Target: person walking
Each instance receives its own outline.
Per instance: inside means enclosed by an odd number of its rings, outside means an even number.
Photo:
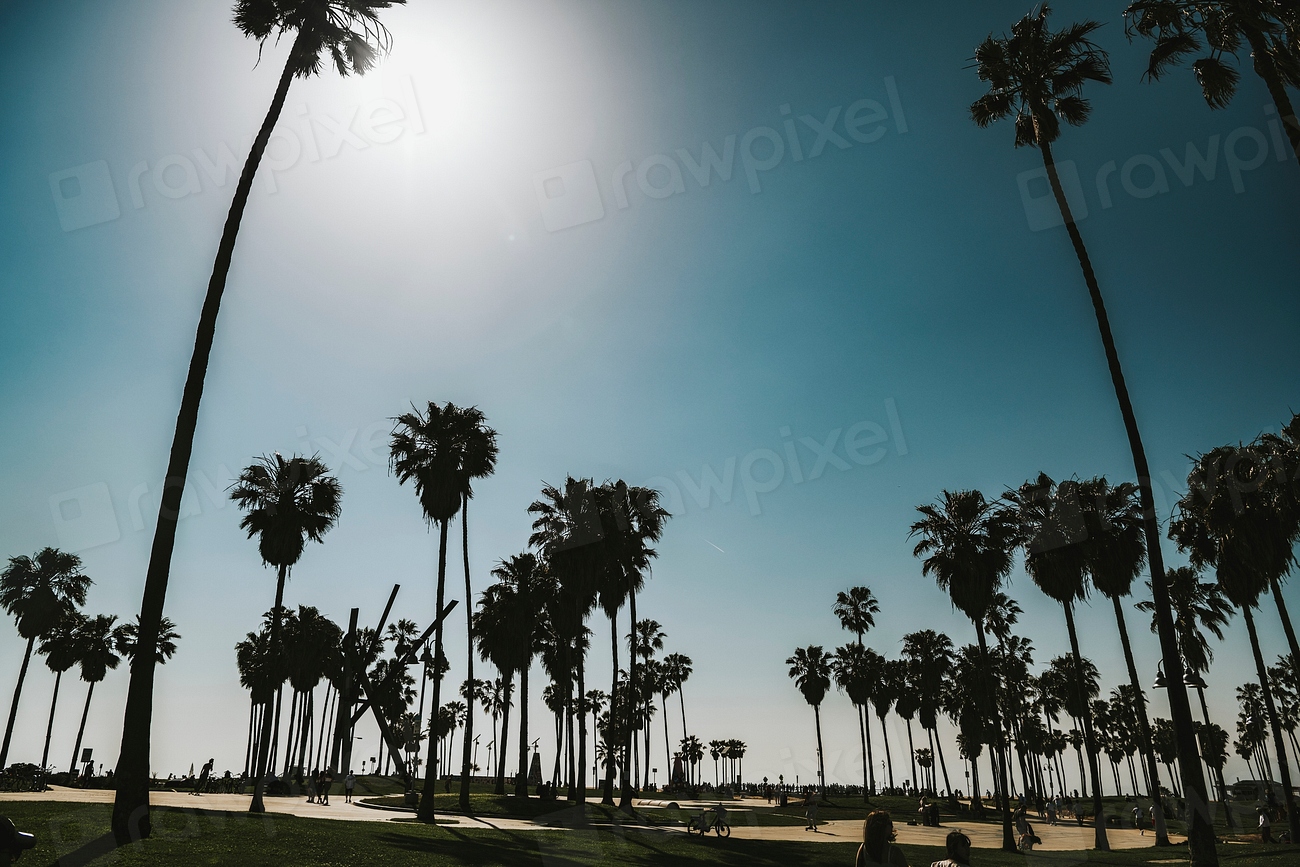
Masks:
[[[1132,810],[1134,825],[1140,832],[1141,837],[1145,835],[1145,828],[1143,820],[1143,812],[1140,805],[1135,805]]]
[[[959,830],[955,830],[948,833],[945,843],[948,858],[932,862],[931,867],[971,867],[970,861],[971,843],[969,837]]]
[[[351,803],[356,780],[355,773],[350,769],[345,778],[345,803]]]
[[[806,822],[807,822],[805,830],[810,830],[817,832],[818,793],[816,789],[812,789],[807,797],[805,807]]]
[[[1259,823],[1258,825],[1262,843],[1270,843],[1274,842],[1271,834],[1271,820],[1267,809],[1263,807],[1258,808]]]
[[[896,836],[890,813],[884,810],[877,810],[870,813],[864,822],[863,831],[863,842],[856,854],[855,867],[910,867],[902,850],[894,843]]]
[[[330,806],[329,795],[334,779],[330,770],[327,768],[321,772],[318,788],[319,794],[318,799],[318,803],[326,806]]]

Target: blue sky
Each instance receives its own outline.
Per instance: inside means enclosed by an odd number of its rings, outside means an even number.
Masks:
[[[372,75],[295,82],[245,217],[214,346],[166,608],[185,638],[158,680],[153,766],[164,774],[216,756],[218,767],[241,767],[247,696],[238,687],[232,646],[270,605],[275,585],[221,494],[239,468],[263,452],[319,451],[345,486],[342,523],[296,567],[286,596],[345,622],[352,605],[371,623],[396,581],[401,615],[428,620],[436,541],[383,463],[388,420],[415,400],[478,404],[501,435],[498,473],[478,487],[470,528],[474,580],[527,543],[529,501],[565,473],[660,485],[675,511],[639,611],[664,623],[670,648],[696,660],[686,708],[693,734],[747,740],[746,776],[808,775],[815,761],[812,718],[782,664],[797,645],[846,641],[829,609],[836,590],[865,582],[883,602],[873,647],[894,656],[904,632],[935,627],[966,644],[974,635],[912,559],[906,535],[916,507],[946,488],[978,487],[993,495],[1036,474],[1130,476],[1131,464],[1085,289],[1063,228],[1043,225],[1038,153],[1011,148],[1011,128],[975,129],[965,109],[982,91],[966,59],[983,36],[1009,27],[1026,7],[1006,2],[878,9],[868,4],[413,3],[387,16],[395,48]],[[262,120],[286,46],[256,47],[230,25],[228,3],[52,3],[0,11],[10,46],[0,59],[10,105],[0,142],[3,281],[0,296],[0,552],[9,557],[53,544],[79,550],[95,583],[88,607],[129,617],[138,609],[161,478],[200,302],[245,145]],[[1102,282],[1166,516],[1193,453],[1279,426],[1295,408],[1298,168],[1272,134],[1263,85],[1248,73],[1230,109],[1210,112],[1185,69],[1146,85],[1144,44],[1125,42],[1117,3],[1059,3],[1055,20],[1099,18],[1117,83],[1092,89],[1094,120],[1063,135],[1056,156],[1073,164],[1087,212],[1080,225]],[[1039,665],[1065,650],[1061,614],[1018,570],[1011,584]],[[1253,671],[1243,630],[1233,629],[1209,677],[1216,721],[1233,728],[1232,690]],[[115,761],[127,673],[121,670],[97,690],[86,742],[105,763]],[[830,779],[858,781],[855,726],[847,699],[830,696],[824,718]],[[1123,673],[1109,605],[1080,612],[1083,644],[1111,689]],[[24,693],[13,758],[38,758],[52,677],[36,668]],[[1137,612],[1129,620],[1144,680],[1154,676],[1156,647]],[[55,757],[72,747],[77,686],[56,725]],[[1259,620],[1270,659],[1284,646],[1269,599]],[[22,642],[0,632],[4,677],[15,678]],[[1184,168],[1189,146],[1214,155],[1212,179]],[[731,139],[730,177],[702,172],[706,142],[723,162]],[[722,480],[707,506],[691,493],[708,468]],[[608,662],[600,651],[589,662],[596,686]],[[844,443],[852,430],[863,444],[854,462]]]

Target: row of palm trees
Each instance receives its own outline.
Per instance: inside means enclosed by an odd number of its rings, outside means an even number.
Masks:
[[[856,640],[830,653],[816,645],[798,649],[787,661],[796,684],[814,710],[818,730],[819,778],[824,786],[819,707],[833,680],[857,707],[862,742],[864,797],[876,788],[866,712],[873,707],[883,726],[890,708],[906,721],[912,757],[911,719],[918,715],[943,769],[944,752],[933,736],[936,712],[946,712],[958,726],[962,756],[973,760],[986,745],[994,762],[994,789],[1001,801],[1009,792],[1010,747],[1016,746],[1023,789],[1042,793],[1047,790],[1025,755],[1057,753],[1068,739],[1080,755],[1080,787],[1092,796],[1098,849],[1106,846],[1099,758],[1106,754],[1120,789],[1118,764],[1138,754],[1141,773],[1129,766],[1134,788],[1141,777],[1151,801],[1160,805],[1159,759],[1167,768],[1184,762],[1171,721],[1150,721],[1130,642],[1123,602],[1149,561],[1139,491],[1133,483],[1110,484],[1105,478],[1054,480],[1043,474],[991,501],[977,490],[944,492],[937,502],[920,506],[911,533],[922,568],[973,623],[978,644],[955,652],[950,638],[927,630],[904,636],[902,659],[890,660],[863,645],[863,635],[873,627],[880,607],[868,587],[839,592],[832,611]],[[1220,639],[1234,609],[1243,613],[1257,670],[1257,683],[1248,686],[1253,708],[1239,728],[1242,755],[1256,755],[1263,732],[1270,731],[1288,814],[1294,816],[1285,738],[1294,736],[1298,715],[1295,635],[1281,592],[1300,533],[1300,418],[1298,414],[1277,434],[1262,434],[1249,444],[1220,447],[1197,457],[1168,533],[1192,564],[1164,572],[1163,586],[1173,608],[1178,668],[1198,694],[1203,712],[1197,770],[1202,760],[1215,776],[1221,799],[1227,800],[1222,774],[1227,734],[1209,720],[1202,676],[1214,658],[1206,633]],[[1019,551],[1035,587],[1062,606],[1071,651],[1036,678],[1029,674],[1033,645],[1011,632],[1021,609],[1002,592]],[[1073,609],[1094,591],[1111,601],[1128,676],[1108,700],[1100,700],[1096,669],[1081,653]],[[1252,613],[1264,592],[1272,594],[1291,651],[1272,669],[1266,668]],[[1059,738],[1052,725],[1062,709],[1074,720],[1075,732]],[[1152,600],[1136,604],[1152,614],[1152,632],[1159,631]],[[884,743],[891,788],[893,776],[887,738]],[[1169,688],[1169,678],[1161,671],[1158,686]],[[1214,582],[1201,578],[1204,570],[1214,570]]]
[[[14,618],[19,635],[27,641],[0,750],[0,770],[6,767],[20,700],[33,652],[39,654],[55,677],[40,766],[47,769],[62,676],[75,666],[88,687],[68,773],[75,773],[95,685],[103,681],[109,671],[117,668],[122,657],[133,658],[138,640],[138,624],[130,623],[118,624],[116,615],[88,615],[80,610],[93,581],[83,570],[78,556],[48,546],[32,556],[12,556],[0,576],[0,608]],[[179,636],[170,620],[164,618],[157,642],[157,660],[164,663],[175,651]]]

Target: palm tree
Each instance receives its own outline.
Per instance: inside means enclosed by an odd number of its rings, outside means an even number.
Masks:
[[[1138,743],[1147,766],[1148,797],[1152,800],[1156,846],[1168,846],[1169,842],[1161,800],[1155,744],[1129,638],[1121,600],[1130,594],[1133,582],[1142,572],[1146,563],[1145,535],[1137,486],[1126,482],[1112,487],[1105,478],[1098,477],[1081,483],[1080,492],[1088,534],[1085,550],[1088,573],[1095,588],[1112,603],[1129,676],[1129,684],[1135,696],[1132,709]],[[1177,750],[1170,726],[1170,748]]]
[[[684,696],[683,685],[690,677],[693,672],[693,662],[689,656],[679,653],[673,653],[665,656],[663,662],[666,679],[672,684],[674,691],[678,694],[683,730],[683,739],[687,738],[687,729],[684,705]]]
[[[1226,54],[1235,57],[1244,48],[1249,48],[1255,72],[1265,83],[1296,156],[1300,158],[1300,127],[1285,88],[1300,87],[1300,66],[1295,49],[1295,5],[1284,0],[1135,0],[1124,11],[1126,34],[1154,39],[1145,78],[1153,82],[1190,56],[1205,53],[1191,64],[1206,103],[1213,109],[1224,109],[1234,96],[1241,75],[1226,59]]]
[[[92,580],[81,571],[81,559],[74,555],[47,546],[31,557],[23,556],[11,557],[0,576],[0,607],[15,619],[19,635],[27,640],[2,744],[0,748],[0,769],[7,767],[7,759],[20,696],[36,641],[50,633],[74,607],[84,605],[87,591]]]
[[[814,709],[817,738],[817,751],[819,788],[819,797],[824,796],[825,785],[824,754],[820,718],[820,706],[830,686],[831,670],[831,658],[821,646],[811,645],[805,648],[797,648],[794,654],[785,661],[790,666],[788,674],[793,680],[806,701]]]
[[[654,712],[652,702],[654,695],[661,693],[662,668],[654,658],[655,652],[663,650],[665,634],[660,623],[652,619],[643,619],[636,624],[636,654],[643,660],[641,672],[644,683],[640,693],[644,698],[641,713],[645,719],[645,763],[641,785],[642,789],[650,781],[650,730],[649,719]]]
[[[169,617],[163,617],[160,621],[155,648],[155,664],[165,664],[175,653],[177,649],[176,642],[183,637],[177,630],[176,624]],[[139,631],[138,618],[136,623],[126,623],[114,628],[114,639],[117,652],[131,663],[135,658]]]
[[[1179,648],[1188,673],[1195,676],[1196,687],[1206,729],[1197,724],[1198,732],[1212,731],[1205,695],[1205,683],[1201,676],[1208,671],[1214,656],[1203,631],[1208,631],[1221,641],[1233,610],[1231,603],[1225,598],[1218,584],[1201,580],[1201,573],[1190,567],[1178,567],[1166,571],[1169,595],[1174,615]],[[1222,764],[1216,767],[1208,760],[1206,741],[1198,734],[1202,757],[1215,773],[1216,783],[1230,829],[1234,820],[1228,805],[1226,783],[1222,775]],[[1138,610],[1153,611],[1151,603],[1145,600],[1136,604]],[[1158,627],[1153,616],[1150,628],[1153,634]]]
[[[1087,551],[1083,543],[1087,538],[1087,529],[1080,500],[1080,484],[1070,479],[1058,484],[1041,472],[1036,480],[1026,482],[1017,490],[1006,495],[1010,510],[1020,527],[1020,541],[1025,551],[1025,567],[1036,585],[1047,596],[1063,606],[1072,656],[1081,660],[1073,611],[1074,602],[1086,599],[1085,573],[1088,565]],[[1083,730],[1093,791],[1095,847],[1106,852],[1109,848],[1100,789],[1097,756],[1098,748],[1090,714],[1083,716]],[[1076,667],[1075,691],[1081,696],[1084,690]]]
[[[55,625],[42,638],[37,650],[45,659],[46,665],[56,676],[40,768],[44,771],[48,767],[52,730],[60,687],[62,674],[78,663],[78,651],[75,641],[75,635],[86,619],[84,615],[74,610],[66,610]]]
[[[948,593],[952,604],[973,622],[983,663],[980,667],[985,684],[982,698],[990,703],[982,710],[994,739],[989,745],[996,756],[995,788],[1002,813],[1004,851],[1017,852],[1011,820],[1002,727],[997,706],[985,633],[985,619],[1011,569],[1016,535],[1014,522],[1003,511],[987,501],[979,490],[953,492],[943,491],[940,502],[917,507],[922,517],[910,527],[909,538],[921,536],[913,551],[915,557],[923,557],[922,574],[934,578],[940,589]]]
[[[216,323],[239,229],[255,175],[282,110],[292,80],[318,74],[327,59],[342,76],[366,73],[392,42],[377,13],[406,0],[237,0],[233,20],[240,31],[265,46],[267,40],[294,33],[292,45],[265,117],[246,158],[225,223],[198,324],[194,348],[183,391],[167,468],[140,612],[142,639],[152,646],[163,611],[176,532]],[[149,836],[151,829],[148,813],[150,768],[149,757],[154,669],[154,658],[146,654],[132,670],[124,719],[122,745],[116,773],[117,787],[111,827],[119,844]]]
[[[472,591],[468,550],[468,504],[473,495],[473,482],[477,479],[485,478],[494,472],[498,453],[495,430],[487,426],[484,414],[475,407],[463,410],[461,422],[464,427],[464,449],[460,467],[462,498],[461,513],[463,558],[466,594],[467,664],[467,681],[474,682],[474,638],[471,606],[467,602],[472,599]],[[463,743],[462,768],[458,805],[463,814],[471,812],[470,789],[473,738],[474,694],[466,696],[465,728]]]
[[[70,765],[69,773],[74,775],[95,685],[104,679],[108,671],[117,668],[120,658],[114,651],[117,640],[114,627],[117,617],[110,615],[97,615],[84,620],[74,639],[80,668],[81,679],[89,684],[88,691]]]
[[[869,733],[865,724],[866,707],[871,699],[874,672],[870,668],[871,661],[867,650],[859,643],[852,643],[836,649],[831,667],[837,687],[848,695],[858,712],[863,765],[863,799],[866,804],[875,790],[873,763]]]
[[[1177,503],[1177,516],[1170,526],[1170,535],[1197,569],[1213,567],[1225,597],[1241,610],[1247,628],[1266,714],[1272,733],[1289,818],[1297,814],[1283,735],[1252,613],[1262,593],[1289,568],[1293,555],[1290,540],[1275,527],[1285,517],[1277,511],[1264,475],[1270,471],[1266,452],[1247,447],[1221,447],[1198,457],[1188,478],[1188,491]]]
[[[869,588],[862,586],[855,586],[846,591],[838,591],[832,611],[840,621],[842,628],[856,634],[858,647],[862,647],[864,634],[875,626],[874,616],[879,613],[879,604]],[[869,732],[866,725],[866,703],[855,702],[863,747],[864,777],[863,803],[868,802],[870,794],[874,792],[874,772],[871,761]]]
[[[270,651],[274,656],[282,653],[281,634],[284,587],[290,571],[302,555],[307,541],[322,542],[325,534],[336,525],[340,514],[341,485],[317,457],[294,456],[287,460],[277,453],[272,456],[263,456],[244,469],[233,487],[230,496],[245,513],[240,525],[251,538],[258,536],[259,553],[264,565],[276,567],[277,575],[275,601],[271,612]],[[269,714],[264,716],[256,766],[256,782],[249,812],[265,813],[264,797],[272,721]],[[138,641],[147,646],[156,645],[159,628],[150,629],[141,615]],[[154,654],[136,654],[132,663],[133,673],[139,659],[157,660]]]
[[[918,712],[922,726],[929,733],[932,753],[936,751],[945,782],[945,791],[951,791],[940,739],[937,730],[938,713],[943,704],[943,688],[952,673],[954,647],[950,638],[933,630],[923,630],[903,636],[902,654],[912,672],[918,700]]]
[[[257,718],[260,707],[263,715],[270,710],[277,692],[285,677],[282,655],[273,656],[270,652],[269,628],[263,628],[257,633],[249,632],[244,639],[236,644],[236,661],[241,686],[250,691],[250,712],[244,775],[253,774],[261,731]]]
[[[1196,806],[1189,826],[1189,844],[1193,864],[1217,864],[1214,834],[1206,808],[1206,786],[1200,770],[1191,716],[1164,579],[1164,567],[1150,471],[1104,303],[1086,248],[1060,182],[1051,147],[1060,135],[1062,119],[1074,126],[1085,124],[1092,106],[1081,94],[1083,86],[1090,81],[1107,84],[1111,81],[1107,54],[1089,38],[1101,26],[1092,20],[1074,24],[1055,32],[1048,29],[1049,6],[1045,2],[1014,25],[1010,36],[988,37],[977,49],[974,58],[979,79],[989,83],[990,91],[970,105],[971,118],[982,128],[1014,115],[1015,145],[1037,147],[1041,152],[1048,179],[1087,285],[1132,455],[1139,494],[1162,655],[1166,672],[1170,675],[1169,699],[1178,745],[1183,788]]]
[[[879,722],[886,759],[887,776],[890,790],[896,789],[892,766],[892,759],[886,722],[889,713],[894,707],[902,688],[898,678],[898,670],[890,660],[869,648],[865,652],[867,669],[872,672],[871,701]]]

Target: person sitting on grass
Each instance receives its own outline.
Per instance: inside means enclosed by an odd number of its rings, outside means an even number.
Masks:
[[[930,867],[970,867],[970,859],[971,841],[961,830],[953,830],[947,836],[945,842],[948,859],[933,862]]]
[[[877,810],[870,813],[864,822],[863,831],[863,843],[857,852],[855,860],[855,867],[910,867],[901,849],[893,841],[897,838],[890,813],[884,810]]]

